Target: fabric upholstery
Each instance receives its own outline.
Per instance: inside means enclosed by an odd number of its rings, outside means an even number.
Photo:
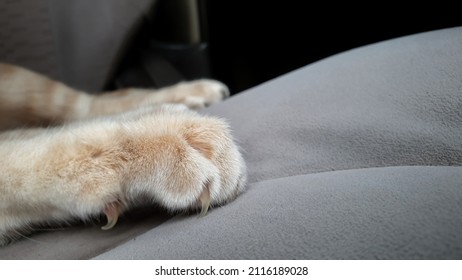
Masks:
[[[98,246],[101,234],[81,234],[81,228],[71,228],[60,235],[53,232],[39,234],[38,239],[55,240],[46,244],[47,250],[35,245],[36,241],[23,240],[5,249],[0,249],[0,258],[60,258],[63,245],[70,251],[64,258],[127,259],[413,259],[458,259],[462,258],[462,100],[462,28],[452,28],[400,38],[352,50],[317,62],[237,95],[202,112],[228,119],[241,146],[248,166],[249,180],[247,191],[230,204],[213,210],[205,217],[188,216],[168,217],[163,215],[138,232],[116,231],[117,241]],[[144,223],[128,222],[136,231]],[[90,255],[88,247],[79,247],[82,242],[93,246]],[[28,248],[37,248],[32,253]]]
[[[96,258],[99,259],[329,259],[460,259],[462,255],[462,203],[462,167],[389,167],[329,172],[280,178],[251,184],[247,192],[230,205],[212,211],[205,217],[177,217],[146,233]]]
[[[205,218],[181,217],[173,219],[133,240],[97,257],[104,258],[267,259],[431,259],[462,258],[462,219],[461,214],[462,186],[462,27],[405,37],[349,51],[312,64],[243,93],[204,112],[228,118],[244,152],[249,168],[249,191],[229,205],[213,211]]]
[[[98,1],[84,0],[21,0],[17,1],[0,1],[0,61],[20,65],[64,82],[73,87],[92,92],[97,92],[101,91],[115,67],[128,39],[132,36],[143,15],[153,7],[157,0],[102,0]]]
[[[250,169],[249,180],[253,182],[286,176],[337,170],[404,165],[460,165],[462,161],[462,42],[461,27],[437,32],[431,32],[384,42],[352,50],[317,62],[252,89],[209,109],[207,113],[222,116],[229,119],[237,137],[241,142]]]

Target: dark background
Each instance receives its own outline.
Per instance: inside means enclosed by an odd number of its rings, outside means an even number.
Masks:
[[[462,16],[455,0],[451,5],[441,2],[434,2],[414,4],[397,4],[373,1],[368,5],[341,5],[331,2],[323,4],[310,5],[308,1],[274,1],[206,0],[208,38],[212,73],[215,78],[223,81],[236,93],[310,63],[340,52],[353,48],[384,40],[420,32],[462,25]]]
[[[393,38],[417,33],[462,25],[462,16],[455,0],[452,4],[436,2],[413,4],[374,1],[368,5],[339,4],[334,2],[290,1],[210,0],[197,0],[200,21],[201,45],[188,43],[188,23],[184,23],[184,16],[180,9],[186,0],[159,0],[154,12],[148,13],[117,71],[106,90],[125,87],[152,87],[157,88],[174,84],[180,81],[206,77],[218,79],[229,86],[232,94],[238,93],[244,90],[308,64],[335,54],[357,47]]]

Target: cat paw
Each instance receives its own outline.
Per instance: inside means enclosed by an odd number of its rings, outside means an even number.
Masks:
[[[244,160],[232,136],[228,125],[224,120],[212,117],[201,116],[197,113],[189,110],[180,112],[168,105],[152,115],[148,115],[137,120],[136,130],[131,131],[133,127],[129,127],[126,135],[130,135],[130,140],[126,142],[125,150],[130,151],[132,160],[128,169],[129,179],[125,180],[129,197],[133,198],[142,195],[147,198],[174,212],[178,211],[200,209],[204,215],[210,206],[216,206],[224,204],[232,200],[245,189],[246,177],[246,169]],[[110,217],[117,216],[118,211],[113,215],[113,208],[110,204],[105,211],[108,217],[108,221],[114,220]],[[155,127],[155,133],[151,132],[151,127]],[[146,128],[145,132],[139,128]]]
[[[182,83],[177,86],[175,93],[175,103],[180,103],[185,105],[191,109],[197,110],[202,109],[211,105],[219,102],[228,97],[229,97],[230,93],[228,87],[222,83],[214,80],[203,79],[194,81]]]

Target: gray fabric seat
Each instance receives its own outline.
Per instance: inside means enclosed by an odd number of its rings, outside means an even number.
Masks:
[[[97,259],[324,259],[460,259],[462,253],[460,212],[462,167],[388,167],[329,172],[280,178],[251,184],[247,193],[230,205],[213,211],[204,219],[177,217],[144,234],[97,257]]]
[[[396,39],[352,50],[312,64],[237,95],[204,111],[204,114],[221,116],[228,119],[241,146],[248,166],[249,180],[247,191],[229,205],[214,209],[205,217],[185,216],[171,217],[155,209],[142,211],[143,219],[127,215],[114,231],[102,232],[97,225],[78,226],[66,230],[41,233],[0,250],[0,258],[56,258],[137,259],[458,259],[462,258],[462,148],[462,28],[451,28]]]
[[[213,211],[204,218],[176,217],[136,238],[101,255],[96,258],[215,259],[458,259],[462,258],[462,122],[462,28],[454,28],[405,37],[368,46],[343,53],[312,64],[245,92],[203,112],[229,118],[236,136],[240,140],[249,168],[249,190],[231,204]]]
[[[61,81],[73,87],[90,92],[99,92],[108,81],[124,50],[126,43],[136,30],[144,15],[155,6],[157,0],[140,0],[136,1],[118,0],[102,0],[98,1],[84,0],[30,0],[26,1],[0,1],[0,61],[20,65]]]

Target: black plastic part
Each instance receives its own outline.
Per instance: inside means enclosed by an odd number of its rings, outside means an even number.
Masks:
[[[211,76],[210,65],[208,54],[208,46],[206,43],[194,44],[173,44],[157,42],[151,42],[146,48],[139,48],[128,55],[122,64],[111,83],[107,88],[107,90],[130,87],[155,88],[159,88],[171,85],[183,81],[209,77]]]
[[[208,43],[188,44],[171,44],[152,41],[150,45],[152,53],[165,60],[165,63],[169,63],[180,72],[184,79],[189,80],[202,78],[211,76],[210,65],[208,51]]]
[[[159,88],[171,85],[186,80],[212,77],[209,55],[209,46],[207,42],[206,10],[203,1],[198,0],[191,3],[186,0],[165,0],[158,3],[153,11],[146,14],[136,33],[127,43],[127,47],[122,55],[112,76],[105,87],[106,91],[129,87],[148,88]],[[190,23],[187,19],[189,5],[197,5],[200,18],[198,24],[199,31],[195,32],[189,25]],[[191,13],[194,14],[194,8]]]

